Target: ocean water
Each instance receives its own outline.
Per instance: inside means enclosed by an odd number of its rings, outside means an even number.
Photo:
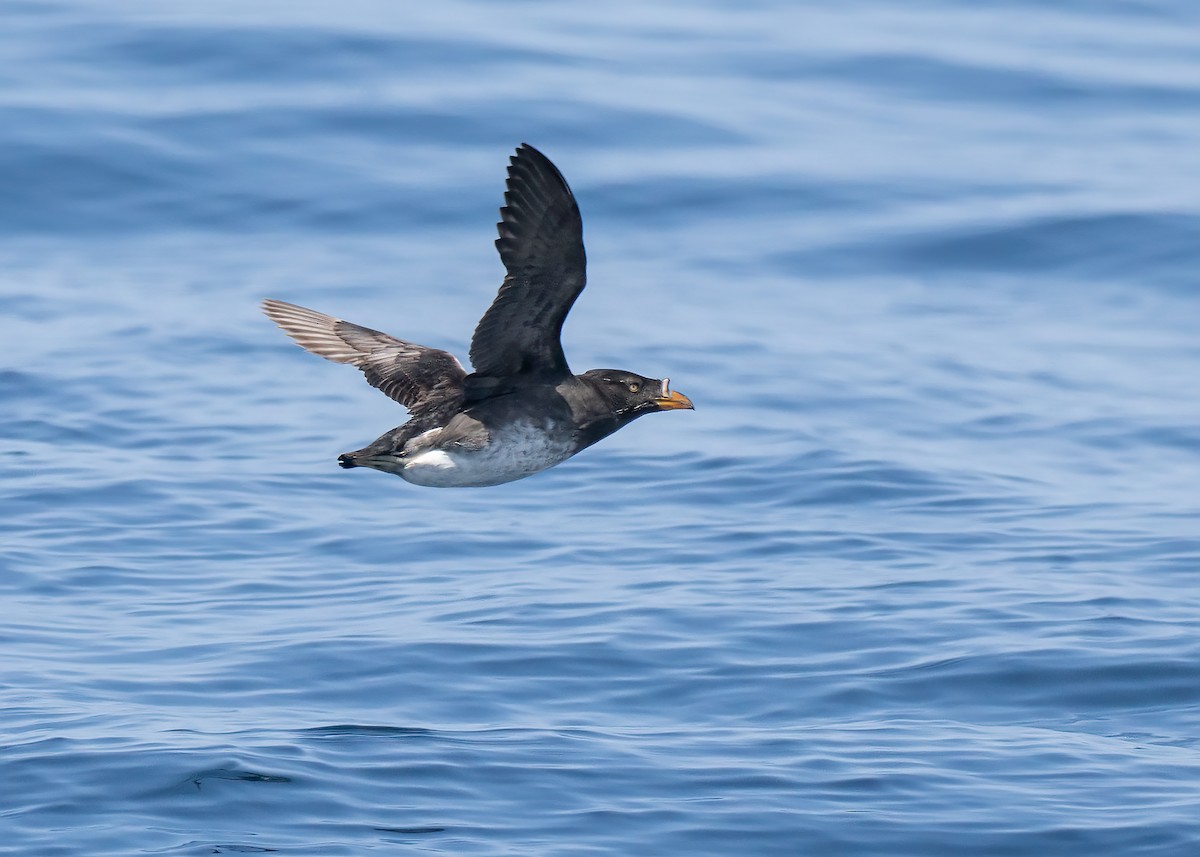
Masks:
[[[229,854],[730,855],[1196,855],[1200,849],[1200,7],[1185,0],[1030,3],[881,2],[445,3],[9,2],[0,18],[0,852],[25,855]],[[591,279],[563,334],[574,369],[616,365],[672,381],[698,409],[648,417],[556,469],[510,485],[474,490],[425,490],[378,472],[338,470],[334,458],[401,422],[404,412],[347,369],[302,353],[257,311],[264,296],[294,301],[465,356],[470,333],[502,277],[492,244],[508,154],[524,140],[546,151],[572,183],[583,210]]]

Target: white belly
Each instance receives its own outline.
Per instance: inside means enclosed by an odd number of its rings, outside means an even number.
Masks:
[[[484,487],[518,480],[558,464],[573,454],[572,444],[555,442],[545,432],[523,423],[500,434],[493,434],[489,443],[481,449],[458,447],[425,450],[411,455],[398,474],[408,482],[427,487]]]

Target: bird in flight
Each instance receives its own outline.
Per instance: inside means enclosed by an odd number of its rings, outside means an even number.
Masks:
[[[397,475],[412,484],[434,487],[483,487],[518,480],[558,464],[647,413],[694,408],[689,398],[669,388],[669,379],[656,379],[619,369],[594,369],[575,376],[568,367],[559,337],[564,320],[586,283],[586,261],[579,208],[566,182],[550,160],[525,143],[511,156],[496,246],[507,273],[497,295],[475,329],[468,354],[475,372],[469,374],[453,355],[283,301],[264,300],[263,312],[303,348],[329,360],[358,367],[371,385],[409,409],[409,420],[361,449],[338,456],[343,468],[366,467]]]

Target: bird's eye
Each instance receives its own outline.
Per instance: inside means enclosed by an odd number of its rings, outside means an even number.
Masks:
[[[628,390],[632,393],[637,393],[639,390],[641,385],[637,382],[629,382],[627,385]]]

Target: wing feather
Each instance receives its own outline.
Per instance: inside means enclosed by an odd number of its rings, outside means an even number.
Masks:
[[[265,314],[306,350],[335,362],[353,365],[361,370],[369,383],[413,412],[432,405],[462,400],[465,371],[456,358],[448,352],[397,339],[387,334],[279,300],[269,299],[261,304]]]
[[[560,173],[542,153],[523,143],[511,158],[496,245],[507,274],[495,300],[479,322],[472,339],[469,357],[478,376],[504,377],[522,374],[557,376],[570,374],[560,341],[561,328],[569,310],[586,284],[586,263],[580,213],[572,192]]]

